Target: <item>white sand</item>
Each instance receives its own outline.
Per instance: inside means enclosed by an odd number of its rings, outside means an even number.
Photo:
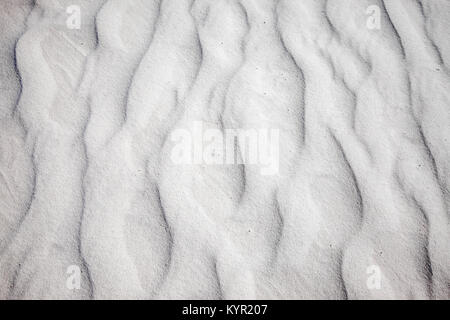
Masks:
[[[450,0],[0,0],[0,299],[414,299],[449,299],[450,291]],[[261,175],[262,164],[175,164],[173,132],[192,132],[192,123],[199,123],[210,132],[225,133],[227,129],[254,130],[273,129],[280,133],[277,175]],[[70,29],[73,17],[73,7],[81,9],[80,29]],[[79,288],[71,286],[73,266],[80,271]],[[238,158],[245,163],[245,143],[238,143]],[[373,26],[379,9],[379,28]]]

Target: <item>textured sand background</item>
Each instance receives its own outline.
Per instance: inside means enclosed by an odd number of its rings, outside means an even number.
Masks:
[[[153,299],[331,299],[414,298],[449,299],[450,291],[450,0],[437,0],[9,0],[0,0],[0,299],[107,299],[122,298]],[[189,127],[194,122],[223,131],[227,128],[270,128],[279,130],[279,173],[262,176],[259,165],[175,165],[171,159],[171,131]]]

